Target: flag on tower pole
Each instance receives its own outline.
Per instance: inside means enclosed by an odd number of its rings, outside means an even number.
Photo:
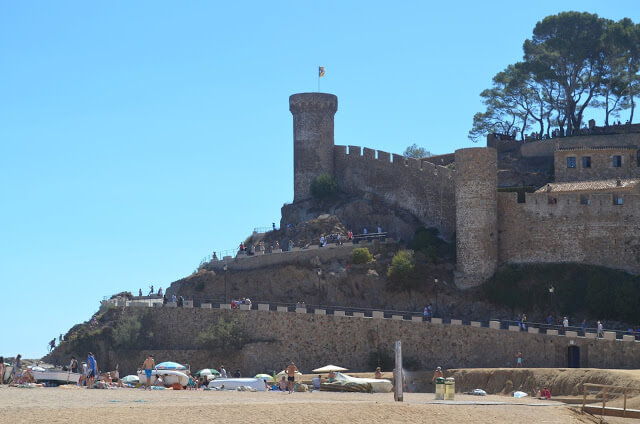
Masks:
[[[320,78],[325,76],[325,71],[324,67],[320,66],[318,69],[318,92],[320,92]]]

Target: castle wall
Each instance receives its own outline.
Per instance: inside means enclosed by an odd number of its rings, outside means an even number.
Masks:
[[[456,150],[455,154],[456,164],[456,189],[455,193],[456,209],[456,240],[457,262],[456,285],[461,288],[476,286],[480,284],[494,273],[498,263],[497,240],[498,236],[497,223],[497,151],[492,148],[468,148]]]
[[[622,194],[623,205],[614,205],[613,194],[589,194],[589,204],[581,204],[581,193],[526,193],[526,203],[517,203],[517,193],[498,193],[499,260],[501,264],[510,263],[543,263],[574,262],[612,267],[640,274],[640,194]]]
[[[301,200],[309,197],[311,183],[318,176],[322,174],[333,174],[334,117],[337,110],[337,97],[331,94],[321,93],[299,93],[289,97],[290,110],[293,116],[294,148],[294,201]]]
[[[310,372],[313,368],[331,363],[347,367],[353,371],[372,371],[370,359],[378,356],[393,357],[394,341],[402,340],[404,360],[418,369],[433,369],[438,365],[447,368],[513,367],[515,351],[525,352],[526,367],[565,367],[567,363],[567,349],[571,341],[580,348],[581,367],[604,368],[635,368],[640,350],[640,342],[565,337],[458,325],[449,325],[397,319],[381,319],[289,312],[172,308],[148,308],[151,331],[160,342],[150,344],[148,349],[117,353],[104,349],[96,350],[102,367],[113,369],[119,362],[121,374],[135,371],[146,354],[153,353],[158,363],[167,360],[190,364],[193,370],[224,364],[227,370],[240,369],[243,376],[251,375],[271,369],[280,370],[292,359],[303,372]],[[250,342],[238,352],[197,348],[198,335],[221,317],[227,321],[238,320]],[[68,355],[63,355],[59,361],[68,361]]]
[[[555,152],[554,157],[555,181],[560,182],[590,180],[640,177],[640,159],[637,148],[617,148],[566,149],[560,150]],[[613,156],[620,156],[621,162],[619,167],[614,167]],[[569,167],[568,161],[571,157],[576,167]],[[589,158],[588,164],[583,163],[583,158]]]
[[[334,161],[335,177],[342,191],[353,194],[373,193],[410,212],[420,219],[425,226],[438,228],[444,237],[450,238],[455,231],[455,194],[454,172],[447,168],[423,161],[367,148],[362,149],[358,146],[344,146],[334,146]]]
[[[605,147],[609,146],[624,147],[638,147],[640,144],[640,133],[628,133],[626,134],[596,135],[568,137],[530,142],[520,142],[520,152],[523,157],[553,157],[555,151],[562,147],[563,148]]]

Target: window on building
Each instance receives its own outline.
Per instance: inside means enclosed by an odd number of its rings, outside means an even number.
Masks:
[[[618,194],[614,194],[613,197],[613,204],[616,205],[623,205],[623,199],[622,195]]]
[[[622,165],[622,156],[618,155],[614,155],[613,158],[613,167],[621,167]]]
[[[591,157],[589,156],[584,156],[586,157],[582,157],[582,167],[585,168],[591,168]]]
[[[567,168],[576,168],[576,157],[567,157]]]
[[[581,194],[580,197],[580,204],[585,205],[590,205],[590,196],[587,194]]]

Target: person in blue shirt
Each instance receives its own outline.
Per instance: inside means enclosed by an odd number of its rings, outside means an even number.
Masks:
[[[88,352],[87,365],[87,385],[88,387],[92,386],[97,375],[97,366],[95,358],[92,352]]]

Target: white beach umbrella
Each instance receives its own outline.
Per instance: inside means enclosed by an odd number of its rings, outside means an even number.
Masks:
[[[340,372],[347,371],[348,369],[334,365],[330,364],[320,368],[315,369],[311,370],[315,373],[319,373],[336,372]]]

